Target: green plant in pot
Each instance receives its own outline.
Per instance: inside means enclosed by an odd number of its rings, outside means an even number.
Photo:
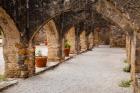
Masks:
[[[64,50],[65,56],[68,57],[70,53],[70,50],[71,46],[66,39],[65,44],[64,48],[65,46]]]

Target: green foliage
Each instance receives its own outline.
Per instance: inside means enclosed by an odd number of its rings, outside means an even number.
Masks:
[[[132,80],[122,80],[119,85],[120,87],[124,87],[125,88],[130,87]]]
[[[37,50],[36,55],[37,56],[42,56],[42,51],[41,50]]]
[[[67,48],[71,48],[71,46],[66,39],[64,47]]]
[[[124,68],[123,69],[124,72],[130,72],[131,70],[131,65],[130,64],[126,64]]]
[[[6,79],[7,78],[3,75],[0,75],[0,81],[5,81]]]
[[[128,63],[128,61],[126,60],[124,60],[124,63]]]

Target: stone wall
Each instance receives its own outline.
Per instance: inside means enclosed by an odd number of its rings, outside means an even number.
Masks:
[[[100,44],[109,45],[110,41],[110,32],[108,27],[96,27],[94,33],[95,38],[94,42],[98,45]]]
[[[110,47],[125,47],[126,43],[126,37],[125,32],[120,29],[119,27],[115,26],[111,26],[110,31],[111,31],[110,36]]]
[[[0,26],[4,34],[3,45],[4,54],[5,66],[5,75],[8,77],[18,77],[20,76],[20,72],[19,67],[17,61],[17,48],[15,47],[16,43],[19,43],[20,41],[20,34],[14,22],[6,12],[7,11],[4,11],[1,7],[0,9]]]
[[[76,40],[75,29],[76,28],[72,27],[68,30],[70,31],[67,31],[66,35],[65,33],[65,39],[68,40],[68,41],[71,46],[70,53],[74,54],[75,52],[76,54]]]

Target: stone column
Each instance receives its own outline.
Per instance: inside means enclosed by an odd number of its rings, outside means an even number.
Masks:
[[[127,57],[127,61],[130,65],[131,63],[131,37],[128,35],[126,35],[126,47]]]
[[[94,42],[96,46],[98,46],[100,41],[99,38],[99,30],[100,32],[99,28],[96,28],[94,31]]]
[[[88,49],[91,50],[92,49],[94,44],[93,40],[94,40],[93,32],[89,32],[91,33],[88,35]]]
[[[75,31],[76,39],[76,50],[77,54],[79,54],[81,49],[80,45],[81,47],[80,42],[80,34],[78,30]]]
[[[80,44],[81,52],[83,52],[87,50],[87,42],[86,31],[82,31],[80,35]]]
[[[136,75],[136,56],[137,58],[136,51],[136,43],[137,45],[136,40],[137,42],[136,38],[136,34],[134,31],[133,36],[130,36],[131,42],[131,59],[130,57],[131,61],[131,77],[133,81],[132,83],[134,88],[134,91],[138,90],[135,88],[137,88]],[[135,91],[134,93],[136,93]]]

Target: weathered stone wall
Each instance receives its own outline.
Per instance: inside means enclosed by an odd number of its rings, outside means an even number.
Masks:
[[[100,44],[109,45],[110,41],[110,32],[108,28],[109,27],[101,27],[99,34],[99,38]]]
[[[80,44],[81,52],[88,50],[87,49],[87,42],[86,31],[82,31],[80,35]]]
[[[5,75],[8,77],[16,77],[20,76],[19,65],[18,67],[17,58],[17,50],[15,46],[15,44],[20,42],[20,34],[15,24],[8,14],[1,8],[0,9],[0,26],[4,34],[3,45],[4,52],[5,68]]]
[[[120,29],[119,27],[115,26],[111,26],[110,31],[111,32],[110,35],[110,47],[125,47],[126,43],[126,37],[125,32]]]
[[[71,27],[69,30],[69,32],[68,30],[66,34],[65,35],[65,39],[68,40],[68,41],[71,46],[70,53],[74,54],[75,52],[76,54],[76,38],[75,31],[75,27]]]
[[[94,33],[95,38],[94,43],[95,41],[96,45],[102,44],[106,45],[109,45],[110,41],[110,32],[108,28],[109,27],[96,27]]]

